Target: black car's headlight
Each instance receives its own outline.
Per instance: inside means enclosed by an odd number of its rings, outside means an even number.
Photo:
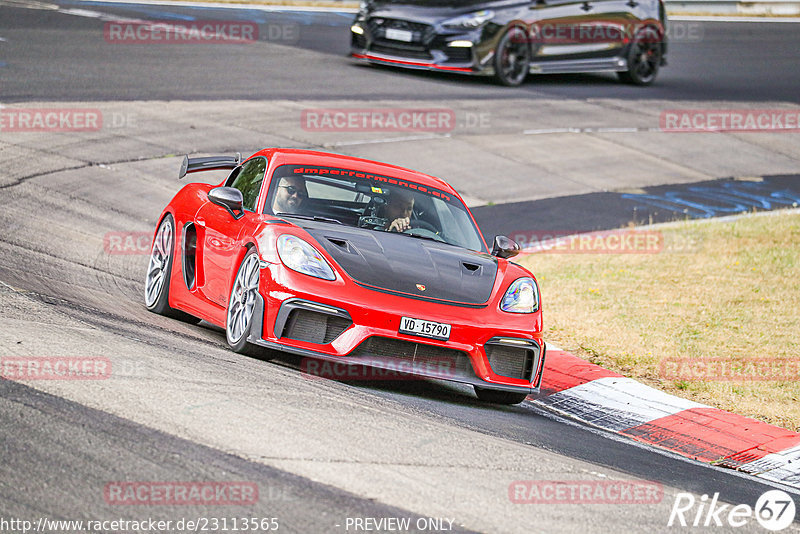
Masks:
[[[443,26],[450,29],[474,29],[479,27],[494,17],[494,12],[490,10],[483,10],[471,13],[446,20],[442,24]]]
[[[301,273],[331,281],[336,279],[334,272],[322,255],[310,244],[299,237],[289,234],[282,234],[277,241],[277,251],[281,261],[288,268]]]
[[[511,313],[532,313],[539,309],[539,297],[538,288],[534,280],[529,277],[524,277],[516,280],[510,285],[503,298],[500,304],[500,310]]]

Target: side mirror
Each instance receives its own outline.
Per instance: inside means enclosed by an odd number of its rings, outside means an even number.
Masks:
[[[498,257],[507,259],[516,256],[520,251],[519,245],[513,240],[506,236],[499,235],[494,238],[494,243],[491,254]]]
[[[208,194],[209,201],[215,204],[226,208],[231,215],[237,220],[244,215],[243,204],[243,196],[241,190],[231,187],[217,187],[210,190]]]

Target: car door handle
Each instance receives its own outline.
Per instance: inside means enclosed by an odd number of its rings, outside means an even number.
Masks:
[[[625,4],[629,7],[633,8],[638,6],[639,2],[634,1],[636,0],[630,0]]]
[[[588,2],[584,2],[581,7],[580,9],[587,12],[593,9],[593,6]]]

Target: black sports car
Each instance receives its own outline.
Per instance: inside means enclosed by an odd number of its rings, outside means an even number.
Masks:
[[[368,0],[363,2],[351,27],[353,57],[370,62],[413,68],[477,74],[492,74],[503,85],[520,85],[528,73],[617,72],[622,80],[639,85],[649,85],[655,80],[659,67],[665,64],[667,20],[663,0],[417,0]]]

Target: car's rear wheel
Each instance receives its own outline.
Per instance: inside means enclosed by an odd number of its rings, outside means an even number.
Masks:
[[[164,217],[159,226],[151,247],[151,253],[145,281],[145,304],[148,310],[155,313],[193,323],[198,323],[200,319],[170,307],[169,300],[170,279],[174,260],[175,244],[175,226],[173,217],[169,214]]]
[[[255,249],[251,248],[246,254],[240,265],[235,278],[228,303],[226,318],[226,338],[229,345],[236,353],[254,355],[261,353],[260,348],[247,341],[253,320],[259,285],[260,273],[259,258]]]
[[[526,398],[528,393],[519,393],[480,388],[477,386],[473,386],[476,394],[479,399],[485,402],[496,404],[503,404],[512,405],[522,403]]]
[[[620,80],[636,85],[644,86],[652,84],[655,80],[662,62],[662,46],[660,34],[654,28],[648,27],[637,32],[629,47],[627,61],[629,70],[617,73]]]
[[[529,71],[530,61],[530,48],[526,32],[521,27],[512,27],[502,36],[497,46],[494,61],[495,78],[500,84],[508,86],[518,86],[524,81]]]

